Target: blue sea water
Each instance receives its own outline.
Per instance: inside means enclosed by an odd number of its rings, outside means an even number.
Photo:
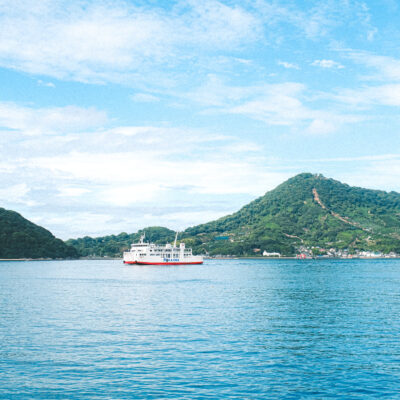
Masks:
[[[0,262],[0,399],[331,399],[400,398],[400,260],[308,260],[211,260],[200,266],[128,266],[119,261]]]

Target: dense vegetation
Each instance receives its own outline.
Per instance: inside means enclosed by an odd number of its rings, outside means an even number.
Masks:
[[[136,233],[128,234],[124,232],[117,235],[111,235],[102,237],[92,238],[87,236],[79,239],[71,239],[67,241],[67,244],[75,247],[81,256],[88,257],[102,257],[106,256],[111,257],[120,257],[123,251],[128,250],[133,242],[137,242],[145,231],[146,240],[151,242],[164,244],[164,243],[173,241],[175,236],[175,232],[169,229],[161,227],[149,227],[144,230],[141,230]]]
[[[251,255],[260,254],[264,250],[271,252],[278,252],[284,255],[294,255],[301,246],[318,247],[317,252],[323,253],[328,248],[355,250],[369,250],[387,252],[394,251],[400,254],[400,194],[354,187],[317,175],[303,173],[290,179],[268,193],[245,206],[238,212],[208,223],[189,228],[180,235],[180,239],[186,242],[197,253],[203,253],[227,255]],[[83,255],[121,255],[122,251],[128,248],[131,242],[138,240],[140,232],[129,235],[125,233],[94,239],[88,237],[67,242],[72,245]],[[166,228],[145,228],[147,238],[151,241],[162,243],[173,241],[174,233]]]
[[[18,213],[0,208],[0,258],[8,259],[13,258],[74,258],[78,257],[78,253],[76,249],[67,245],[61,240],[56,238],[48,231],[40,226],[36,225],[24,218]]]
[[[279,252],[286,255],[293,255],[300,246],[316,246],[324,248],[371,250],[387,252],[393,251],[400,252],[400,194],[348,186],[332,179],[328,179],[321,175],[304,173],[294,177],[247,205],[237,212],[212,222],[187,229],[184,235],[198,252],[208,251],[212,254],[228,254],[243,255],[254,254],[255,249]],[[214,240],[222,235],[229,236],[230,240],[226,241]]]

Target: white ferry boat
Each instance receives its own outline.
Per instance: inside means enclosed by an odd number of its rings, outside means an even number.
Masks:
[[[123,253],[123,262],[129,264],[154,265],[169,265],[192,264],[203,264],[203,256],[196,256],[192,255],[192,248],[185,249],[185,243],[180,243],[179,247],[176,246],[177,234],[176,235],[174,244],[158,245],[151,243],[144,243],[145,235],[141,236],[139,243],[133,243],[130,250]]]

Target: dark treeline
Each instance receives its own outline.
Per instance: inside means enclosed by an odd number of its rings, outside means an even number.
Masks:
[[[0,208],[0,258],[78,258],[78,251],[73,247],[66,244],[61,240],[56,238],[47,230],[29,221],[16,212],[7,210]]]
[[[88,236],[77,239],[71,239],[66,242],[69,245],[73,246],[79,253],[82,257],[98,256],[102,257],[106,256],[111,257],[120,257],[123,251],[128,250],[133,242],[137,242],[145,231],[146,241],[165,244],[164,243],[173,241],[175,236],[175,232],[169,229],[162,227],[149,227],[144,230],[141,230],[136,233],[128,234],[124,232],[117,235],[111,235],[94,238]]]

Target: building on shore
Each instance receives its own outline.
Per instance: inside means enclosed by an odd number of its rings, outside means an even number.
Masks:
[[[281,257],[281,254],[277,252],[270,252],[264,251],[262,255],[265,257]]]

